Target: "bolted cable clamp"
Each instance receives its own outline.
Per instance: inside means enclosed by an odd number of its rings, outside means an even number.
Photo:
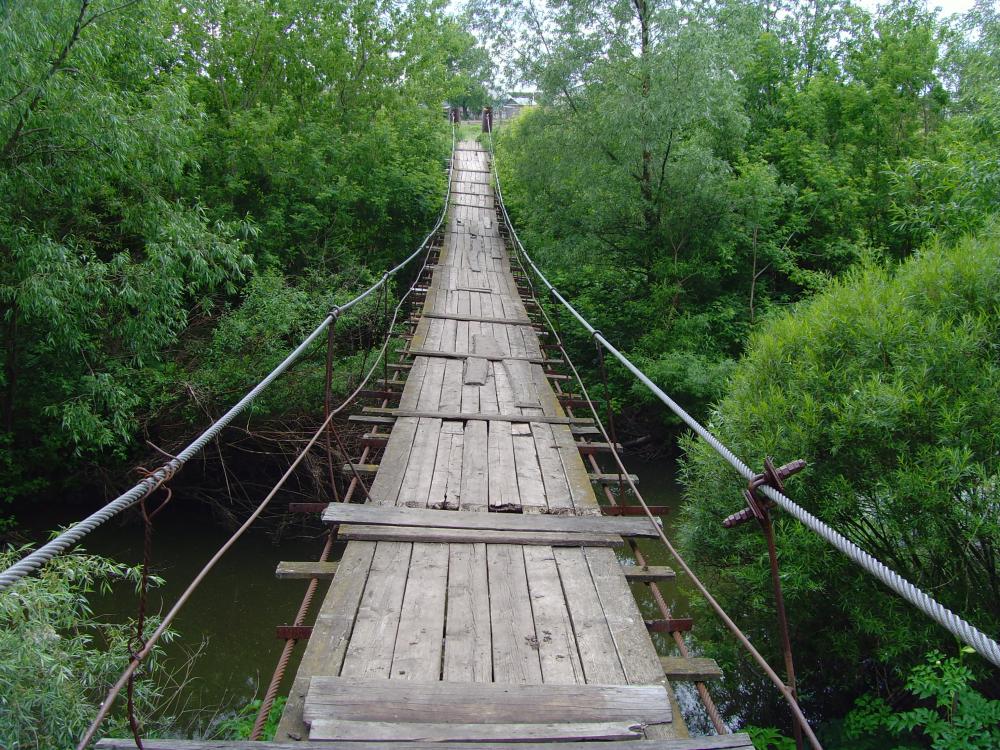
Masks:
[[[802,470],[807,465],[804,460],[798,459],[776,468],[771,457],[766,457],[764,463],[764,472],[756,475],[750,481],[743,494],[748,507],[725,518],[722,523],[725,528],[732,528],[752,520],[763,522],[766,516],[775,503],[758,492],[759,488],[767,486],[780,492],[785,493],[784,480]]]

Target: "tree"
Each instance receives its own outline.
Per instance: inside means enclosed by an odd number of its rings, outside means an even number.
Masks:
[[[232,289],[249,267],[236,224],[211,220],[197,203],[183,196],[197,120],[184,86],[170,71],[171,48],[162,31],[170,10],[164,3],[122,4],[89,0],[62,0],[49,3],[8,6],[0,32],[0,159],[0,306],[3,322],[2,442],[7,473],[0,489],[5,498],[31,488],[30,475],[55,452],[82,455],[119,448],[135,428],[134,414],[143,391],[140,374],[185,329],[191,307],[216,291]]]
[[[260,357],[238,379],[230,369],[216,378],[202,375],[220,316],[239,316],[236,308],[255,272],[281,281],[280,297],[306,297],[301,313],[317,321],[329,300],[405,257],[434,222],[444,191],[443,161],[450,141],[439,106],[454,89],[451,64],[471,56],[472,40],[439,0],[407,3],[324,0],[222,0],[115,2],[104,0],[4,4],[0,24],[0,319],[0,498],[29,497],[64,480],[70,483],[92,462],[121,461],[135,452],[138,434],[157,431],[169,412],[183,409],[197,424],[214,411],[216,397],[229,403],[233,394],[199,389],[205,382],[251,385],[264,373]],[[284,320],[275,320],[269,345],[286,346]]]

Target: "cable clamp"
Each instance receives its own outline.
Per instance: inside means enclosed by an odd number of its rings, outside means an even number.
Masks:
[[[748,507],[725,518],[722,523],[725,528],[732,528],[752,520],[763,522],[769,512],[776,504],[758,491],[762,487],[769,487],[781,493],[785,493],[784,480],[802,470],[807,465],[804,460],[798,459],[776,468],[772,459],[769,455],[764,462],[764,472],[756,475],[748,482],[747,488],[742,492]]]
[[[333,318],[334,320],[338,319],[341,313],[341,306],[335,305],[329,310],[328,316]]]

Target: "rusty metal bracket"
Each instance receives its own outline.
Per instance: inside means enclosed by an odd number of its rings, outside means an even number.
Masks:
[[[776,468],[771,457],[766,457],[764,463],[764,472],[756,475],[749,483],[743,494],[748,507],[729,516],[723,520],[723,527],[732,528],[753,519],[763,523],[770,509],[774,507],[774,503],[757,491],[762,487],[767,485],[780,492],[785,493],[784,480],[805,468],[806,462],[800,458]]]
[[[688,632],[692,630],[693,626],[693,622],[692,618],[680,618],[670,617],[668,618],[662,618],[645,620],[645,626],[649,632],[663,633],[684,632]]]
[[[308,640],[314,627],[306,625],[280,625],[276,627],[276,638],[283,640]]]

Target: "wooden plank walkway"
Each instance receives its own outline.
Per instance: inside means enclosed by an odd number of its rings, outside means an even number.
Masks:
[[[357,740],[369,721],[372,740],[524,741],[600,739],[604,741],[632,737],[661,740],[688,736],[660,661],[611,544],[649,521],[601,516],[591,481],[574,440],[575,421],[567,419],[545,374],[541,344],[518,292],[495,213],[487,153],[475,142],[464,142],[454,157],[448,230],[410,347],[414,355],[387,439],[364,511],[331,507],[327,517],[349,541],[319,613],[274,741]],[[462,523],[465,514],[510,513],[510,523]],[[703,747],[745,747],[733,740]],[[376,506],[388,506],[379,521]]]

